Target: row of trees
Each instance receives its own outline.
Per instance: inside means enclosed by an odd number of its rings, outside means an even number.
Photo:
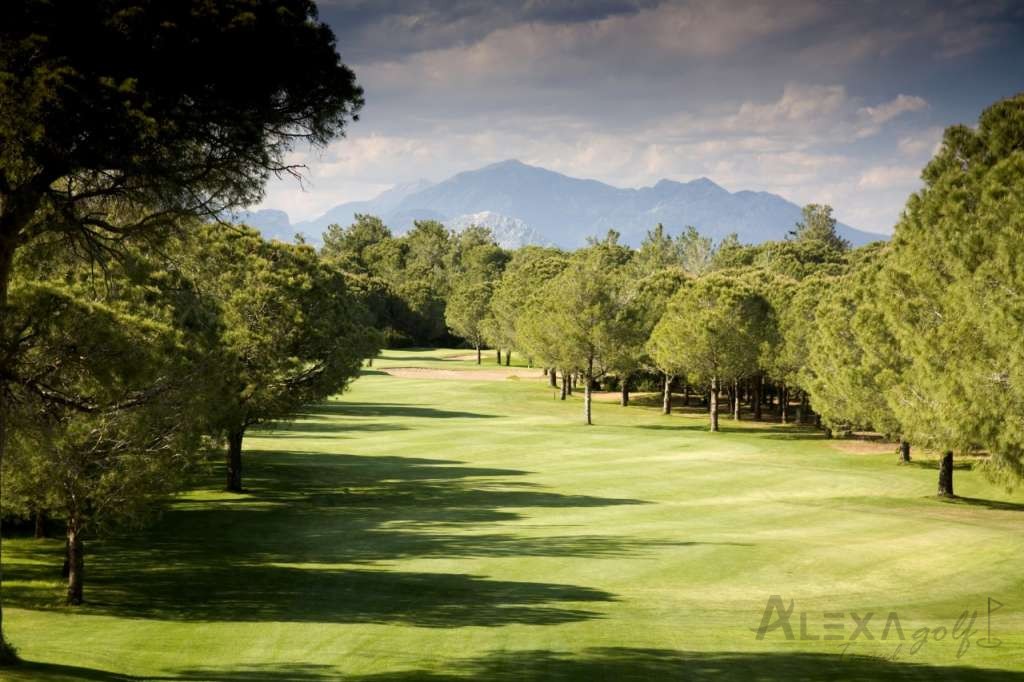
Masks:
[[[9,303],[10,335],[6,347],[18,357],[9,380],[10,435],[3,487],[5,513],[37,518],[37,528],[45,529],[47,517],[62,519],[67,534],[67,601],[75,605],[83,600],[84,536],[110,525],[143,522],[156,501],[182,488],[204,461],[205,450],[226,440],[226,488],[242,491],[242,442],[247,429],[261,423],[288,419],[305,406],[342,390],[357,375],[363,360],[377,353],[380,341],[356,282],[322,261],[312,248],[265,241],[254,230],[200,224],[159,243],[124,243],[116,256],[87,264],[45,244],[25,249],[17,258]]]
[[[909,461],[911,444],[941,452],[938,493],[953,496],[953,453],[987,452],[986,471],[1008,485],[1024,476],[1024,373],[1020,344],[1024,313],[1024,96],[1001,101],[984,112],[976,129],[958,125],[947,130],[941,150],[923,171],[925,187],[910,198],[893,240],[853,250],[838,235],[829,206],[809,205],[788,241],[746,247],[729,238],[716,246],[691,229],[672,239],[658,226],[636,251],[619,244],[615,232],[573,253],[531,246],[451,278],[445,315],[451,330],[478,349],[484,345],[522,353],[554,374],[561,373],[564,398],[576,376],[584,390],[584,423],[592,423],[591,390],[599,380],[610,378],[621,388],[626,406],[630,383],[660,374],[669,412],[674,379],[704,395],[712,430],[718,430],[719,402],[725,396],[736,418],[745,407],[759,419],[763,408],[773,403],[785,422],[794,406],[800,419],[812,418],[830,433],[873,429],[899,442],[900,460]]]
[[[39,519],[59,516],[68,531],[68,602],[82,601],[83,535],[110,523],[140,521],[156,499],[180,488],[212,442],[226,440],[227,489],[242,488],[242,442],[247,429],[260,423],[289,419],[306,405],[343,389],[409,313],[431,323],[438,314],[479,353],[484,345],[522,354],[548,369],[553,386],[560,373],[563,399],[576,381],[582,386],[585,424],[592,424],[592,391],[601,381],[619,386],[625,407],[631,386],[659,382],[670,412],[674,383],[702,397],[715,432],[723,399],[736,419],[746,409],[757,419],[770,407],[786,422],[795,401],[799,420],[813,419],[829,432],[872,429],[901,442],[901,457],[909,460],[911,443],[943,452],[938,491],[953,495],[952,453],[987,450],[989,471],[1009,483],[1021,476],[1019,404],[1019,237],[1020,130],[1012,125],[1021,102],[1012,99],[987,110],[978,129],[953,128],[925,173],[927,187],[912,198],[893,243],[852,250],[838,235],[829,207],[809,204],[789,241],[747,247],[730,238],[716,245],[692,229],[672,238],[658,225],[636,250],[620,244],[614,231],[572,253],[540,246],[505,252],[482,227],[453,233],[428,220],[398,238],[372,216],[359,216],[349,228],[332,227],[320,254],[307,246],[264,241],[252,230],[195,222],[159,235],[125,236],[115,248],[82,255],[61,239],[32,241],[14,258],[5,329],[8,442],[4,509]]]
[[[393,347],[412,345],[434,345],[453,341],[447,327],[456,328],[459,336],[478,346],[484,343],[480,330],[474,328],[475,320],[465,307],[457,305],[453,308],[461,317],[447,320],[451,299],[462,299],[469,308],[480,296],[467,297],[465,288],[479,284],[485,287],[496,278],[509,258],[509,253],[496,245],[488,229],[472,227],[456,234],[435,220],[417,221],[412,229],[397,237],[376,216],[356,215],[354,223],[344,229],[334,224],[325,231],[321,255],[338,268],[359,279],[363,288],[372,295],[375,323],[384,332],[386,345]]]
[[[342,134],[364,102],[353,72],[341,62],[332,31],[319,20],[313,0],[184,0],[172,3],[103,2],[55,3],[41,0],[0,3],[0,471],[5,472],[0,517],[20,505],[23,511],[60,513],[68,523],[70,602],[81,600],[81,535],[90,527],[122,516],[135,520],[144,502],[179,485],[204,435],[239,434],[258,419],[280,417],[296,399],[315,397],[349,374],[354,364],[347,349],[339,357],[325,340],[310,346],[290,325],[316,332],[323,313],[343,321],[343,334],[356,327],[352,290],[338,286],[338,274],[321,269],[311,250],[264,244],[251,234],[202,232],[197,241],[173,239],[230,209],[260,202],[268,176],[297,173],[285,158],[297,142],[321,146]],[[0,665],[17,659],[4,636],[0,606]],[[223,256],[220,265],[206,259],[207,248]],[[309,292],[330,291],[326,303]]]
[[[383,339],[390,343],[440,341],[449,326],[472,343],[523,353],[567,378],[579,376],[587,394],[601,378],[614,377],[623,388],[657,372],[669,397],[675,375],[705,394],[714,418],[719,392],[729,393],[734,413],[744,398],[755,414],[771,400],[784,418],[793,400],[812,407],[827,428],[872,428],[945,452],[939,491],[952,495],[952,452],[988,450],[991,470],[1008,480],[1020,475],[1024,381],[1019,342],[1023,311],[1024,98],[1007,99],[985,112],[977,129],[951,128],[940,153],[924,171],[925,189],[911,198],[892,245],[850,252],[837,236],[827,208],[810,207],[793,240],[756,247],[710,242],[691,230],[674,239],[655,229],[637,252],[620,245],[614,234],[575,253],[532,247],[507,254],[478,229],[455,235],[428,221],[399,238],[368,216],[326,235],[324,250],[264,242],[253,232],[210,227],[204,220],[259,201],[269,175],[295,173],[285,154],[297,141],[321,146],[341,134],[362,105],[362,94],[311,0],[186,0],[174,3],[57,3],[27,0],[0,4],[0,464],[3,513],[59,516],[67,526],[69,602],[82,599],[83,534],[114,522],[138,522],[158,498],[181,487],[206,447],[227,440],[228,488],[241,488],[241,445],[247,428],[264,421],[286,419],[302,405],[342,388]],[[10,659],[0,609],[0,662]]]

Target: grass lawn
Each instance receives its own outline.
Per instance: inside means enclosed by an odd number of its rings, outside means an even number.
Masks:
[[[0,672],[1,680],[436,680],[775,680],[816,679],[1024,680],[1024,495],[1008,495],[968,469],[956,471],[959,502],[936,500],[936,463],[915,452],[915,464],[898,467],[895,452],[859,443],[838,443],[797,427],[723,420],[723,433],[710,434],[701,415],[661,416],[655,408],[596,403],[594,427],[583,427],[580,395],[564,403],[540,380],[457,381],[391,377],[380,370],[393,366],[474,370],[464,351],[387,351],[348,392],[282,430],[254,433],[245,441],[244,495],[220,492],[220,471],[211,471],[209,485],[175,500],[159,522],[143,531],[88,544],[85,607],[62,607],[61,540],[16,539],[4,542],[5,622],[11,638],[29,664]],[[794,603],[791,641],[782,628],[755,635],[771,594]],[[963,610],[979,611],[966,651],[952,629]],[[985,641],[988,597],[1006,605],[991,618],[991,639]],[[886,640],[881,637],[890,612],[897,614],[906,641],[891,627]],[[869,611],[868,634],[853,632]],[[494,370],[494,354],[485,354],[485,368]]]

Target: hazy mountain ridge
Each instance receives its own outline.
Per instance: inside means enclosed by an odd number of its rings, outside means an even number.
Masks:
[[[467,217],[478,216],[492,223],[485,226],[506,230],[503,237],[518,245],[521,238],[573,249],[584,244],[588,236],[601,235],[611,228],[620,231],[625,242],[637,246],[647,231],[660,222],[673,234],[692,224],[704,234],[719,240],[734,231],[742,242],[751,243],[784,239],[801,216],[801,207],[773,193],[754,191],[729,192],[706,177],[687,182],[661,180],[651,187],[619,188],[594,180],[580,179],[512,160],[457,174],[435,185],[425,181],[400,185],[371,200],[340,204],[316,219],[294,224],[292,232],[301,231],[314,243],[330,223],[350,224],[355,213],[368,213],[379,216],[398,234],[410,228],[414,220],[433,219],[463,229]],[[856,245],[888,238],[840,224],[839,233]],[[279,218],[272,225],[275,234],[281,230]],[[257,218],[262,211],[250,215]]]

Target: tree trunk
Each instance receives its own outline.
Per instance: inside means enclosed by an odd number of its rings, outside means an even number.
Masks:
[[[557,383],[556,370],[552,367],[548,373],[548,377],[549,383],[552,388],[557,387]]]
[[[584,383],[584,401],[585,421],[586,425],[592,425],[592,394],[594,381],[593,378],[593,360],[588,360],[587,374],[583,377]]]
[[[905,440],[901,440],[899,448],[900,456],[899,463],[907,463],[911,462],[911,446],[909,442]]]
[[[575,375],[573,372],[570,372],[565,375],[565,381],[567,388],[567,395],[572,396],[573,394]]]
[[[45,512],[38,510],[34,516],[35,520],[34,535],[34,539],[42,539],[47,537],[46,522],[47,521]]]
[[[738,380],[734,380],[733,396],[734,400],[733,407],[733,419],[739,422],[741,414],[741,404],[739,383]]]
[[[564,369],[562,372],[561,392],[560,399],[562,400],[566,400],[568,395],[568,389],[569,379],[568,374]]]
[[[500,365],[502,364],[502,354],[500,349],[496,349],[497,357],[497,364]]]
[[[479,343],[476,347],[476,364],[481,366],[482,360],[481,345],[480,347]]]
[[[670,415],[672,412],[672,385],[673,377],[667,373],[664,373],[663,380],[663,400],[662,415]]]
[[[763,376],[758,372],[753,381],[753,416],[754,420],[759,421],[762,419],[762,394]]]
[[[715,432],[719,431],[718,396],[718,384],[717,377],[711,379],[709,399],[710,423],[710,431]]]
[[[84,555],[84,545],[82,539],[79,520],[73,517],[68,519],[67,532],[68,573],[67,580],[67,596],[66,600],[68,605],[79,605],[83,603]]]
[[[367,366],[371,368],[373,367],[373,357],[368,358],[368,362]]]
[[[620,405],[626,408],[629,404],[630,395],[629,394],[629,379],[628,375],[623,375],[621,378],[621,388]]]
[[[18,214],[18,206],[12,204],[6,195],[0,205],[0,209],[6,209],[10,212],[3,216],[2,233],[0,237],[0,339],[6,339],[8,291],[13,269],[13,264],[18,234],[28,219],[20,220]],[[0,664],[10,663],[19,660],[13,648],[8,644],[3,627],[2,527],[0,527]],[[0,399],[0,472],[3,472],[7,427],[7,405],[5,399]],[[11,368],[4,363],[0,365],[0,396],[6,395],[5,378]],[[0,513],[0,525],[2,525],[2,513]]]
[[[510,366],[511,354],[511,350],[507,350],[506,352],[505,359],[505,366]]]
[[[591,416],[592,412],[591,404],[592,400],[592,386],[591,381],[585,379],[584,386],[584,404],[585,424],[591,426],[592,422]]]
[[[779,391],[780,409],[781,424],[788,424],[788,414],[789,392],[787,386],[781,386]]]
[[[804,424],[806,419],[809,408],[809,405],[806,392],[802,391],[800,393],[800,401],[797,414],[797,424]]]
[[[944,497],[955,497],[953,483],[953,451],[946,451],[943,455],[940,461],[938,484],[938,495]]]
[[[240,427],[229,432],[228,437],[228,447],[226,463],[227,474],[226,489],[233,492],[242,492],[242,444],[245,431],[245,427]]]

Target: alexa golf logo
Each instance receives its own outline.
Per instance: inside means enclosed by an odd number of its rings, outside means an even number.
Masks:
[[[846,656],[857,643],[884,642],[895,644],[892,653],[882,658],[894,660],[903,656],[917,654],[928,645],[956,646],[956,657],[961,659],[974,645],[984,648],[995,648],[1003,643],[993,635],[993,615],[1005,605],[990,596],[980,624],[978,609],[964,609],[958,616],[947,623],[942,623],[905,630],[898,611],[890,611],[884,614],[871,611],[860,612],[850,611],[820,612],[796,611],[794,600],[790,599],[787,605],[779,594],[768,597],[759,627],[751,629],[757,640],[764,640],[773,633],[787,640],[836,642]]]

